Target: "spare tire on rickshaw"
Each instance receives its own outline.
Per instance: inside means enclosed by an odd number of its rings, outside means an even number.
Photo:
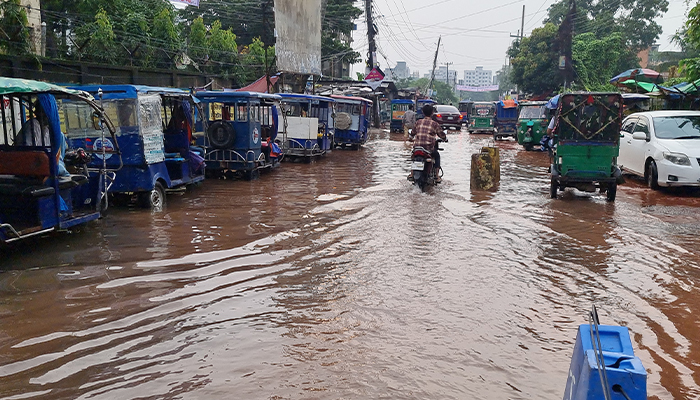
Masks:
[[[235,130],[231,124],[225,121],[220,120],[211,123],[207,131],[207,135],[210,144],[213,148],[224,149],[232,148],[235,142],[236,136]]]
[[[349,129],[351,127],[352,123],[352,118],[350,114],[344,112],[340,112],[336,114],[335,121],[335,125],[336,129],[345,130]]]

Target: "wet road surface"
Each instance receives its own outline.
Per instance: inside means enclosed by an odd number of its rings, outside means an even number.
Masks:
[[[381,131],[360,151],[337,151],[312,164],[288,163],[252,182],[210,181],[183,196],[169,196],[166,212],[154,213],[138,209],[111,209],[108,217],[75,232],[32,242],[2,255],[0,278],[0,399],[471,399],[561,399],[577,328],[595,301],[602,323],[628,325],[636,352],[648,370],[648,391],[651,399],[700,399],[700,337],[697,319],[700,309],[700,245],[698,215],[700,196],[695,192],[653,192],[634,179],[619,188],[616,203],[606,203],[603,196],[569,191],[550,201],[546,154],[522,151],[513,141],[500,142],[501,184],[497,193],[470,192],[470,154],[493,142],[486,136],[451,132],[442,152],[444,184],[423,194],[407,182],[409,146],[398,136]]]

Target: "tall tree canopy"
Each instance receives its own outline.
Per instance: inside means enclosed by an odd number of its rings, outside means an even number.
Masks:
[[[518,87],[521,92],[539,94],[553,91],[563,86],[563,78],[558,68],[558,62],[559,54],[555,47],[558,31],[557,26],[549,22],[543,27],[534,29],[529,37],[525,37],[520,43],[515,42],[508,51],[511,61],[511,79]]]
[[[668,10],[668,0],[576,0],[577,14],[575,20],[575,34],[592,32],[599,38],[610,36],[613,32],[619,32],[623,34],[627,45],[637,50],[649,48],[658,38],[662,31],[662,27],[655,21]],[[570,0],[560,0],[548,9],[548,16],[544,23],[560,24],[569,10]]]
[[[688,18],[683,27],[675,36],[676,42],[682,44],[685,51],[695,57],[685,59],[680,62],[681,69],[688,79],[692,81],[700,79],[700,57],[696,57],[700,50],[700,3],[698,3],[688,12]]]

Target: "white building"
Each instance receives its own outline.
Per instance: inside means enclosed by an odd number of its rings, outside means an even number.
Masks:
[[[411,77],[411,74],[410,69],[405,61],[398,61],[396,66],[393,70],[393,74],[394,79],[405,79]]]
[[[464,70],[464,84],[468,86],[487,86],[493,84],[493,78],[491,70],[484,70],[482,66],[477,66],[475,70]]]
[[[455,85],[457,80],[457,71],[453,69],[451,70],[446,66],[439,66],[435,73],[435,80],[446,83],[450,85]],[[449,82],[448,79],[448,73],[449,75]]]

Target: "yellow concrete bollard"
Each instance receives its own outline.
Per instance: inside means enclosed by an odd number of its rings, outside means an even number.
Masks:
[[[471,190],[480,190],[493,191],[497,190],[498,185],[500,181],[500,162],[499,149],[495,147],[482,147],[481,153],[472,154],[471,165]]]

